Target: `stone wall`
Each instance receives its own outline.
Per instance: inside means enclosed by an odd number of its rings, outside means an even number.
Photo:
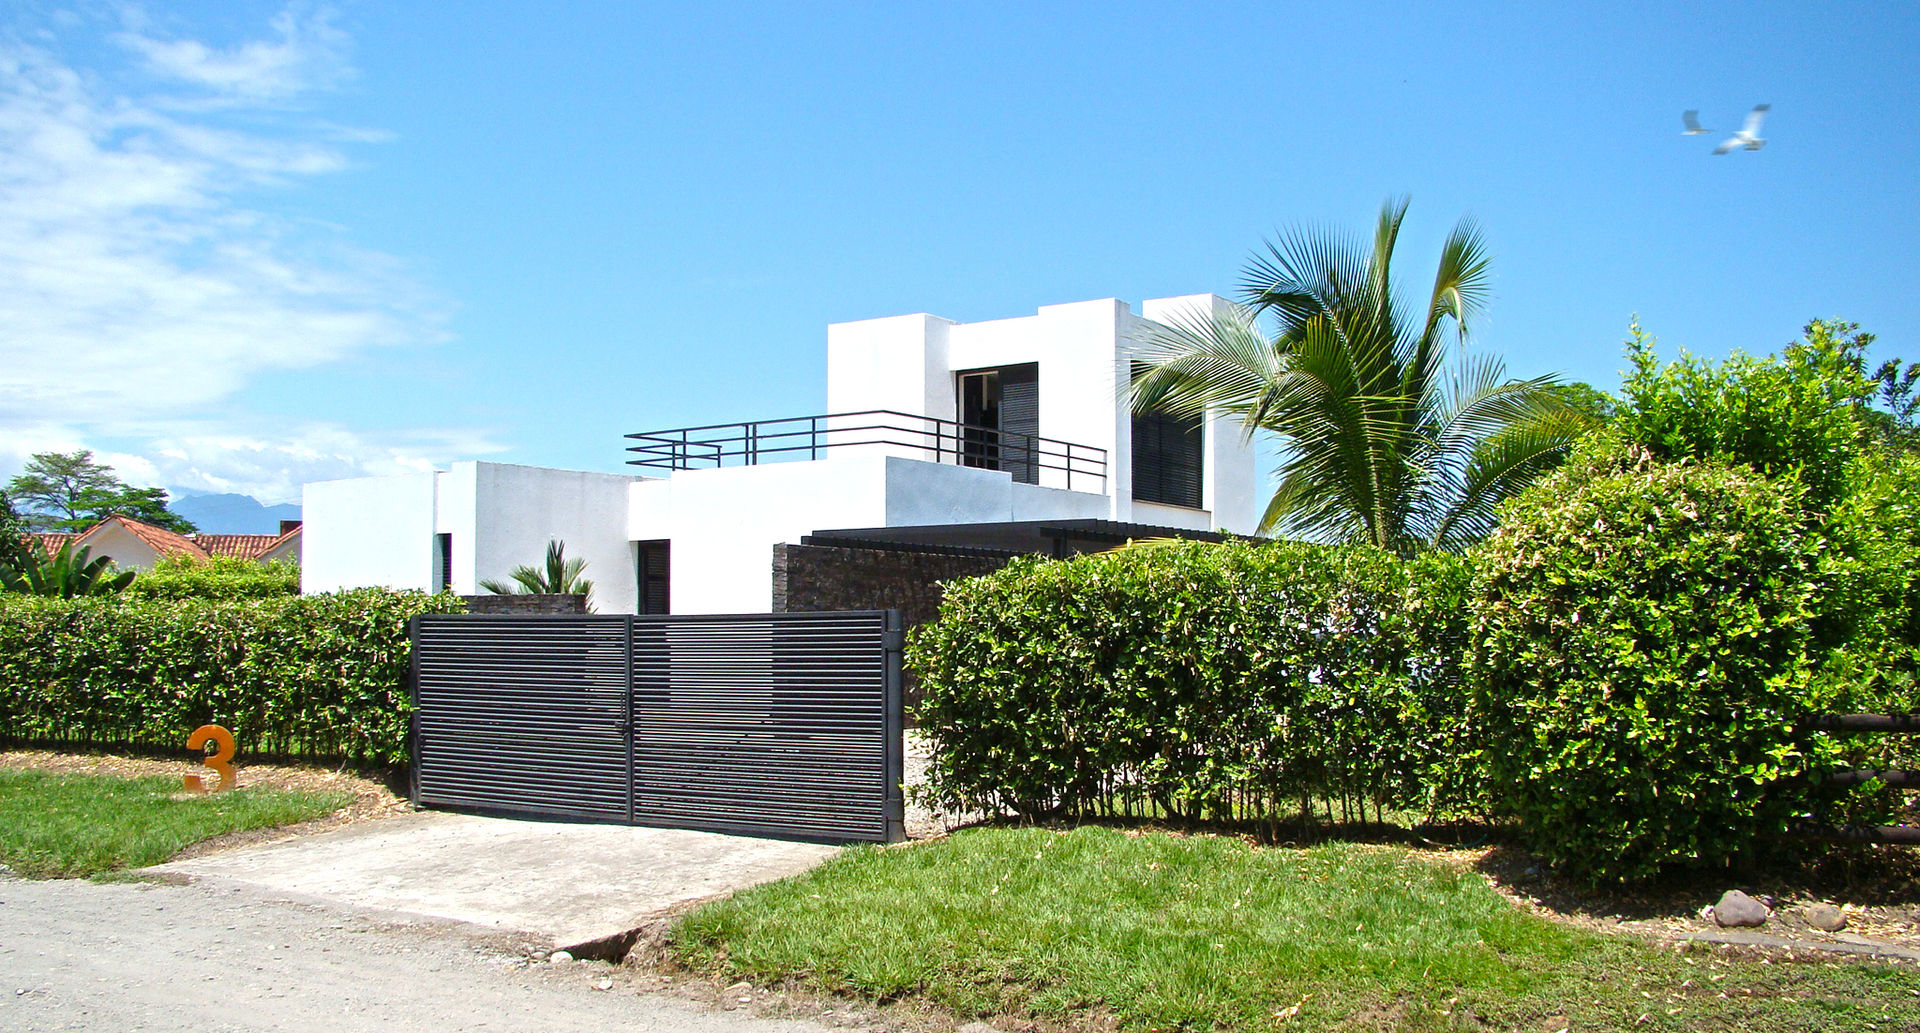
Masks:
[[[773,552],[772,612],[898,609],[907,631],[935,617],[942,593],[940,582],[991,573],[1004,567],[1010,557],[803,545],[777,544]],[[903,696],[910,727],[919,699],[917,679],[910,669],[903,671]]]
[[[486,594],[461,596],[470,614],[530,616],[551,615],[577,615],[586,613],[586,596],[582,594]]]
[[[999,571],[1008,561],[1007,556],[968,555],[811,545],[778,544],[773,548],[773,612],[900,609],[904,626],[909,629],[934,617],[941,597],[940,582]]]

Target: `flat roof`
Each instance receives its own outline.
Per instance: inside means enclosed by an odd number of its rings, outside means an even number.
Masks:
[[[970,552],[1012,554],[1038,553],[1055,556],[1103,551],[1130,540],[1177,538],[1217,543],[1231,540],[1237,536],[1212,531],[1095,519],[1063,519],[820,530],[803,538],[802,544],[878,548],[924,547],[930,551],[963,550]]]

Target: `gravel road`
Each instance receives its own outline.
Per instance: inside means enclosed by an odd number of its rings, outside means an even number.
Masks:
[[[639,1033],[818,1033],[829,1027],[808,1022],[762,1019],[674,997],[639,992],[633,971],[595,963],[528,964],[526,944],[450,924],[411,923],[333,905],[270,899],[247,890],[196,884],[98,884],[80,881],[25,881],[0,873],[0,1031],[292,1031],[296,1033],[395,1033],[399,1031],[635,1031]]]

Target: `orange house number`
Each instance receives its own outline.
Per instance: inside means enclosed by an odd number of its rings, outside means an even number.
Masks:
[[[187,749],[203,752],[210,742],[216,746],[215,752],[202,756],[201,764],[219,774],[219,781],[211,791],[215,792],[233,789],[236,779],[235,772],[231,762],[236,750],[233,736],[227,729],[216,725],[205,725],[194,730],[187,739]],[[199,775],[188,775],[183,778],[186,792],[205,793],[210,791]]]

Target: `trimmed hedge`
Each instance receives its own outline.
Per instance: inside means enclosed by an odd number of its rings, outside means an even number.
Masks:
[[[235,557],[217,557],[203,561],[182,557],[162,560],[149,570],[140,572],[125,591],[129,597],[144,599],[199,599],[232,600],[298,596],[300,571],[298,564],[289,562],[260,563]]]
[[[0,597],[0,730],[18,741],[180,749],[189,731],[202,724],[219,723],[233,732],[243,752],[402,765],[407,761],[409,647],[406,622],[416,614],[460,612],[458,597],[376,589],[234,602]]]
[[[914,631],[908,653],[925,695],[916,716],[934,746],[926,797],[945,807],[1027,817],[1141,815],[1275,823],[1301,814],[1320,800],[1339,801],[1349,817],[1366,817],[1366,806],[1436,811],[1471,805],[1478,789],[1459,767],[1465,703],[1455,662],[1467,627],[1460,599],[1468,581],[1460,560],[1439,555],[1410,565],[1380,550],[1278,542],[1255,545],[1156,544],[1062,561],[1016,560],[1000,573],[948,585],[938,618]]]
[[[1814,794],[1804,772],[1832,749],[1825,738],[1803,728],[1803,718],[1840,704],[1838,684],[1813,677],[1835,630],[1821,615],[1823,536],[1796,483],[1767,480],[1747,468],[1663,464],[1640,454],[1609,469],[1605,459],[1576,463],[1519,496],[1482,552],[1473,594],[1475,625],[1469,665],[1499,810],[1515,818],[1530,848],[1562,870],[1593,882],[1629,882],[1677,869],[1710,867],[1755,846],[1813,807]]]

